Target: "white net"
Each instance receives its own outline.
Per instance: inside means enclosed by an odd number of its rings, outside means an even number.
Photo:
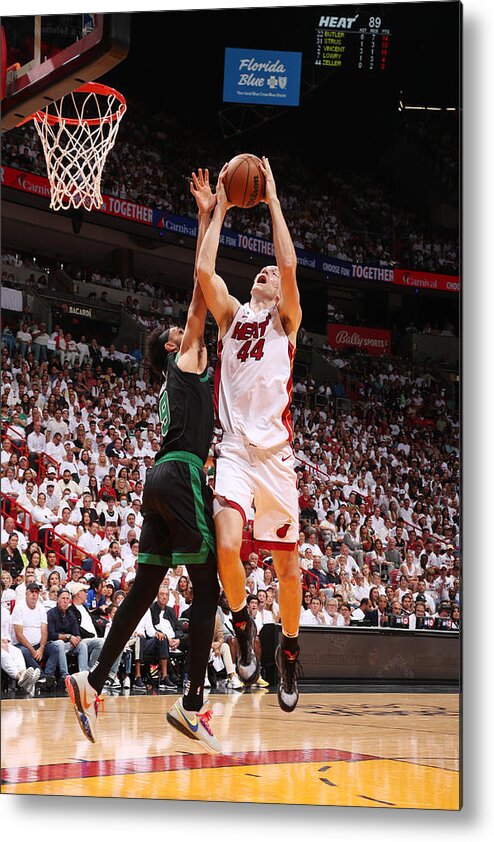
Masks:
[[[126,111],[125,99],[114,90],[98,83],[88,83],[47,106],[33,115],[36,128],[43,146],[51,192],[51,208],[58,211],[73,208],[83,208],[89,211],[102,207],[101,183],[104,166],[109,152],[113,148],[121,119]]]

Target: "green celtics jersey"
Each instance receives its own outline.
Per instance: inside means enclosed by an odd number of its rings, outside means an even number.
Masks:
[[[162,442],[160,450],[156,457],[156,461],[165,454],[174,451],[185,451],[197,455],[204,464],[207,458],[212,437],[214,418],[212,393],[206,371],[201,375],[185,372],[180,369],[177,364],[178,354],[169,354],[167,364],[165,379],[159,395],[158,412],[161,426]]]

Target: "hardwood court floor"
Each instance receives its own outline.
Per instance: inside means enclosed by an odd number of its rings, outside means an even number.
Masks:
[[[283,714],[273,693],[253,692],[210,695],[215,733],[223,745],[223,755],[213,756],[169,726],[164,715],[176,696],[109,696],[99,719],[98,744],[90,744],[82,735],[68,698],[48,698],[2,701],[2,793],[105,796],[140,798],[443,809],[459,809],[459,696],[451,693],[303,693],[295,713]]]

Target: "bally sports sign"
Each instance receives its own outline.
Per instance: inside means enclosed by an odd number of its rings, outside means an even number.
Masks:
[[[331,347],[336,350],[353,347],[360,351],[365,351],[373,355],[391,354],[391,330],[366,328],[358,326],[328,324],[328,340]]]

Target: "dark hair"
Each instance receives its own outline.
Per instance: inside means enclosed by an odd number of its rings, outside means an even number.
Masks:
[[[41,551],[36,549],[37,550],[33,550],[28,556],[30,566],[34,567],[33,562],[33,558],[35,554],[39,557],[39,566],[41,566]]]
[[[181,589],[180,588],[180,583],[183,581],[185,581],[186,586],[184,590],[186,590],[188,586],[189,580],[187,576],[183,575],[181,576],[180,576],[178,581],[177,584],[177,590]]]
[[[166,365],[168,353],[164,346],[169,338],[169,330],[162,331],[161,327],[158,327],[148,335],[146,343],[146,358],[151,368],[156,374],[161,375]]]
[[[99,484],[96,476],[92,475],[94,476],[89,477],[89,483],[90,483],[92,478],[95,480],[95,484],[92,485],[88,484],[88,490],[86,493],[90,494],[92,502],[97,502],[99,499]]]

